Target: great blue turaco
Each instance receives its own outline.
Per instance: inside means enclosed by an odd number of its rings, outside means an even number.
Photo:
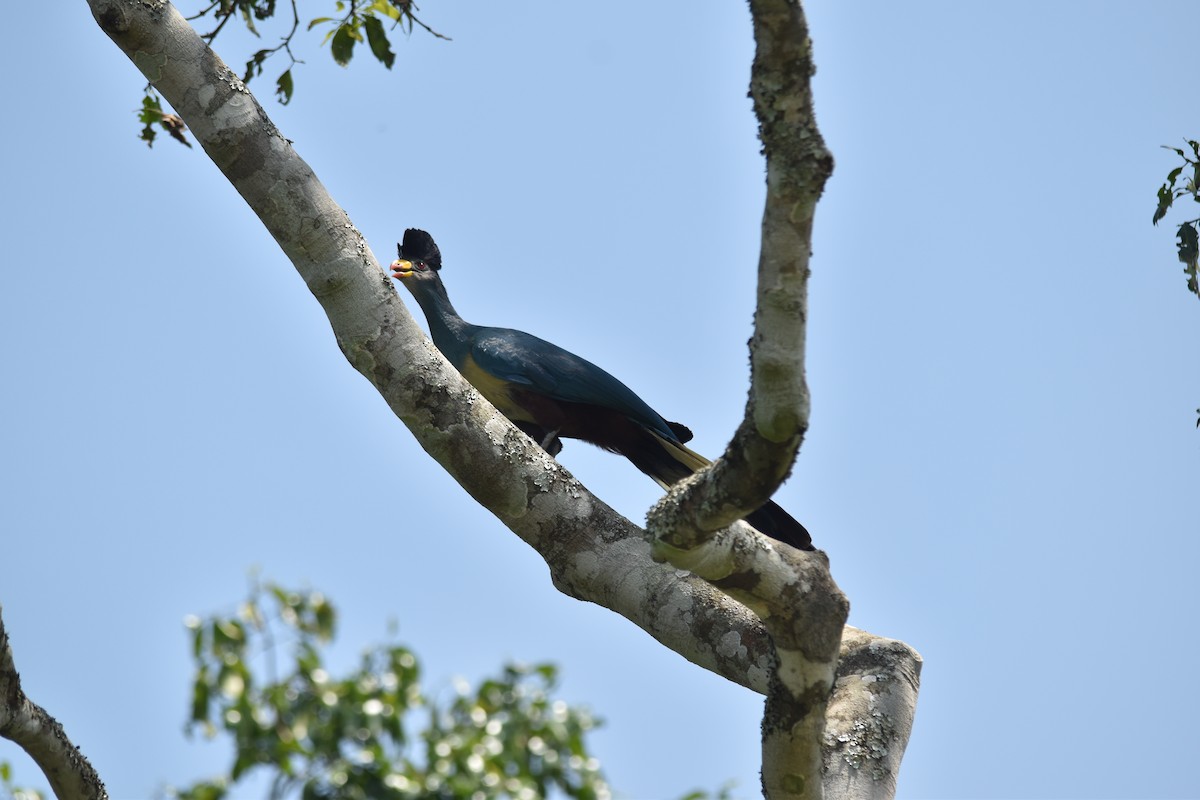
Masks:
[[[434,343],[446,358],[484,397],[552,456],[562,450],[561,438],[577,438],[626,457],[639,469],[665,488],[711,463],[684,445],[693,435],[686,426],[665,420],[624,384],[598,366],[551,343],[518,330],[474,325],[463,320],[453,308],[439,273],[442,266],[441,254],[431,235],[420,229],[407,229],[398,248],[399,258],[391,264],[392,275],[407,287],[424,311]],[[800,549],[813,550],[809,532],[772,500],[747,516],[746,521],[764,534]]]

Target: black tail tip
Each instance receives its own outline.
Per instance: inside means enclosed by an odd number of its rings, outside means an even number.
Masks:
[[[805,527],[772,501],[746,517],[745,521],[764,534],[800,550],[811,551],[815,550],[811,536]]]

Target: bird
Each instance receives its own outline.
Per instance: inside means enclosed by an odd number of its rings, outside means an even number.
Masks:
[[[454,309],[440,275],[443,257],[432,236],[424,230],[408,228],[397,246],[398,259],[391,263],[392,276],[410,291],[425,315],[434,344],[448,360],[490,403],[553,457],[561,451],[563,438],[578,439],[623,456],[665,489],[709,465],[710,461],[685,445],[694,436],[688,426],[665,419],[622,382],[598,366],[558,346],[520,330],[469,324]],[[813,550],[811,536],[804,526],[771,500],[745,517],[746,522],[768,536],[802,550]]]

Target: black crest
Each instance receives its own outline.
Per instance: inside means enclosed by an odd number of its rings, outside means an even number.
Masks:
[[[440,252],[431,235],[423,230],[410,228],[405,231],[402,243],[398,245],[398,254],[401,259],[424,262],[429,268],[436,270],[440,269],[442,265]]]

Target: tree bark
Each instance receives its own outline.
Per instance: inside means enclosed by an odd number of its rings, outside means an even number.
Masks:
[[[51,789],[59,800],[107,800],[108,795],[104,785],[90,763],[69,739],[60,724],[42,708],[27,697],[22,689],[0,607],[0,735],[18,744],[37,763],[50,783]]]
[[[878,637],[848,626],[843,633],[842,650],[835,689],[829,703],[824,738],[824,783],[829,800],[887,800],[895,795],[898,771],[912,727],[918,692],[921,658],[912,648],[902,642]]]
[[[170,4],[161,0],[88,0],[97,22],[186,122],[203,148],[271,232],[323,308],[347,361],[372,383],[426,451],[477,500],[547,560],[555,587],[574,597],[603,605],[626,617],[687,659],[769,697],[764,739],[764,786],[769,797],[819,797],[823,782],[836,775],[844,797],[869,796],[880,781],[860,765],[829,760],[845,730],[870,722],[861,679],[908,680],[913,692],[889,695],[891,775],[909,732],[897,705],[913,701],[920,660],[911,650],[886,664],[849,656],[870,651],[877,639],[866,634],[839,645],[847,607],[832,580],[824,554],[806,554],[769,542],[736,520],[768,498],[790,470],[808,424],[808,395],[803,376],[803,343],[812,212],[832,163],[811,119],[810,47],[800,5],[782,0],[752,0],[758,46],[752,86],[767,159],[768,195],[764,217],[751,394],[745,420],[718,466],[671,492],[652,514],[653,549],[644,532],[603,503],[491,406],[445,361],[417,326],[361,235],[238,78],[208,47]],[[833,692],[832,707],[852,722],[824,731],[826,701]]]

